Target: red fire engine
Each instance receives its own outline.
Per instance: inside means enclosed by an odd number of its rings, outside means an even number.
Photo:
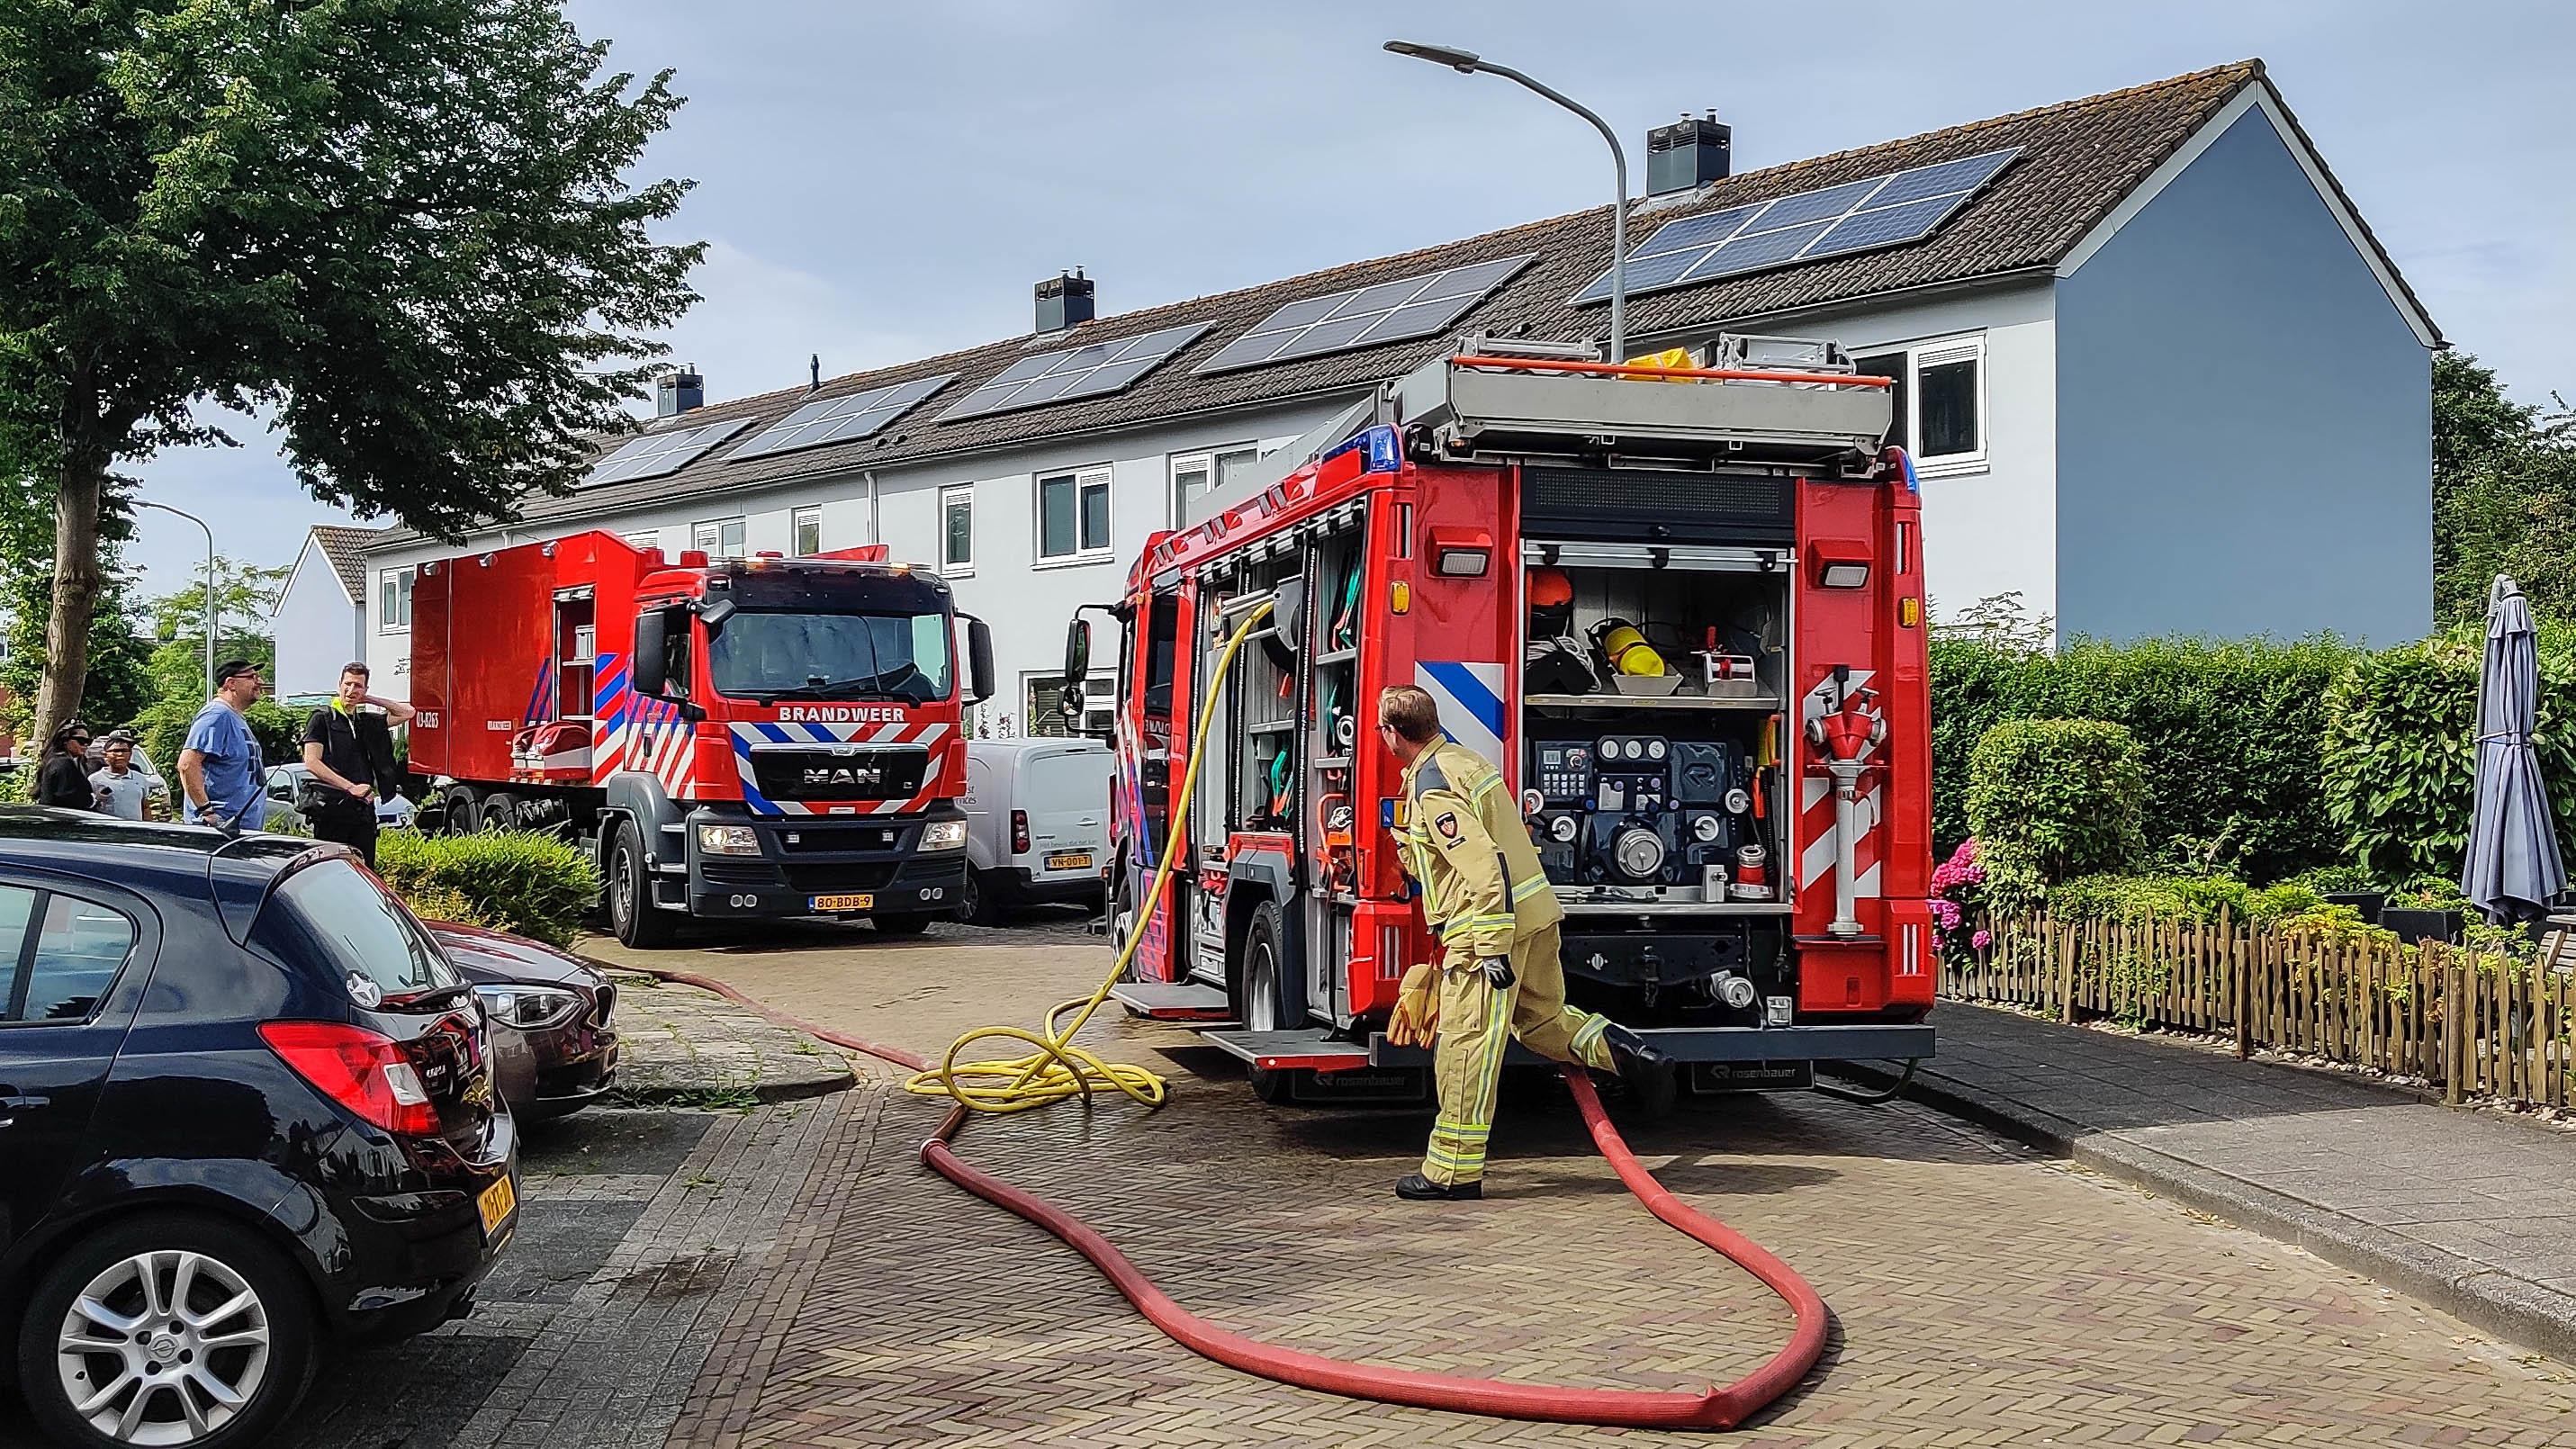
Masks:
[[[984,622],[958,614],[942,579],[888,563],[882,545],[816,557],[715,561],[693,550],[673,560],[600,531],[421,564],[412,605],[410,768],[441,785],[449,829],[502,825],[562,829],[599,852],[615,934],[637,947],[665,942],[680,917],[874,916],[879,930],[916,930],[958,902],[965,868],[963,707],[991,693],[991,640]],[[955,647],[958,620],[967,622],[968,678],[960,681]]]
[[[1446,731],[1504,771],[1565,911],[1564,956],[1572,1001],[1652,1033],[1700,1090],[1806,1086],[1816,1060],[1919,1059],[1932,1054],[1929,755],[1919,498],[1902,452],[1881,446],[1892,413],[1888,380],[1860,377],[1832,343],[1727,336],[1696,367],[1607,365],[1583,347],[1474,338],[1281,451],[1275,468],[1205,498],[1185,527],[1150,539],[1113,614],[1120,643],[1111,889],[1120,940],[1157,865],[1201,701],[1222,690],[1188,823],[1190,853],[1149,920],[1122,1003],[1138,1014],[1206,1023],[1209,1041],[1247,1060],[1263,1096],[1394,1084],[1383,1070],[1425,1061],[1379,1035],[1406,965],[1434,955],[1392,838],[1403,787],[1371,717],[1382,686],[1415,683],[1436,697]],[[1273,606],[1224,679],[1209,677],[1235,622]],[[1068,679],[1084,677],[1089,623],[1078,614],[1068,641]]]

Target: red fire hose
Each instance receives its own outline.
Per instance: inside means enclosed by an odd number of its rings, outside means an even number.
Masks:
[[[1820,1358],[1828,1333],[1828,1309],[1814,1289],[1781,1259],[1670,1193],[1636,1159],[1610,1122],[1586,1073],[1570,1066],[1563,1073],[1599,1151],[1631,1192],[1659,1219],[1743,1267],[1790,1305],[1796,1322],[1788,1341],[1762,1367],[1731,1384],[1693,1393],[1574,1388],[1461,1377],[1349,1362],[1264,1344],[1196,1317],[1160,1290],[1108,1240],[1069,1213],[960,1160],[949,1145],[967,1115],[964,1106],[955,1107],[919,1152],[925,1164],[961,1187],[1040,1226],[1086,1257],[1154,1326],[1196,1353],[1250,1374],[1329,1393],[1424,1408],[1540,1421],[1651,1428],[1732,1428],[1794,1387]],[[912,1054],[824,1028],[767,1007],[722,982],[688,973],[645,968],[655,977],[712,990],[771,1019],[828,1042],[918,1071],[929,1065]]]

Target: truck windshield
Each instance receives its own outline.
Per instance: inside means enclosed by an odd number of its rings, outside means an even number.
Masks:
[[[951,626],[946,614],[810,613],[745,609],[737,612],[712,632],[709,647],[710,679],[716,692],[734,698],[893,699],[918,704],[946,697],[951,685]]]

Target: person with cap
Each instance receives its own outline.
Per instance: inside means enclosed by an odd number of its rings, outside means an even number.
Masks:
[[[246,710],[257,700],[263,686],[259,670],[249,660],[233,659],[218,665],[215,694],[192,720],[176,763],[186,801],[185,818],[191,823],[212,825],[229,833],[258,828],[264,821],[266,799],[262,786],[264,763],[258,743],[246,717]]]
[[[363,661],[345,664],[331,702],[311,712],[301,743],[303,761],[311,775],[319,798],[309,814],[316,838],[348,845],[373,867],[378,830],[377,801],[395,778],[389,726],[409,721],[415,711],[406,703],[374,697],[370,692],[370,669]]]
[[[1390,1038],[1406,1045],[1436,1031],[1434,1057],[1437,1115],[1421,1169],[1395,1184],[1396,1195],[1407,1200],[1479,1199],[1502,1057],[1513,1037],[1543,1057],[1606,1071],[1660,1068],[1667,1060],[1634,1031],[1567,1005],[1559,945],[1562,913],[1512,798],[1495,766],[1444,736],[1435,699],[1417,686],[1393,686],[1381,692],[1378,717],[1381,740],[1405,767],[1398,856],[1421,887],[1425,918],[1442,945],[1442,960],[1413,966],[1404,980]]]
[[[91,729],[75,720],[58,728],[51,736],[35,782],[32,799],[34,804],[86,810],[94,808],[95,802],[84,757],[92,738]]]

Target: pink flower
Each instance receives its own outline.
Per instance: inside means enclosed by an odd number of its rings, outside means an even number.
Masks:
[[[1935,920],[1943,930],[1954,930],[1961,924],[1962,914],[1958,904],[1945,900],[1935,900],[1930,903],[1931,912]]]
[[[1983,950],[1990,946],[1992,939],[1991,931],[1984,929],[1980,929],[1972,936],[1972,944],[1975,949]]]

